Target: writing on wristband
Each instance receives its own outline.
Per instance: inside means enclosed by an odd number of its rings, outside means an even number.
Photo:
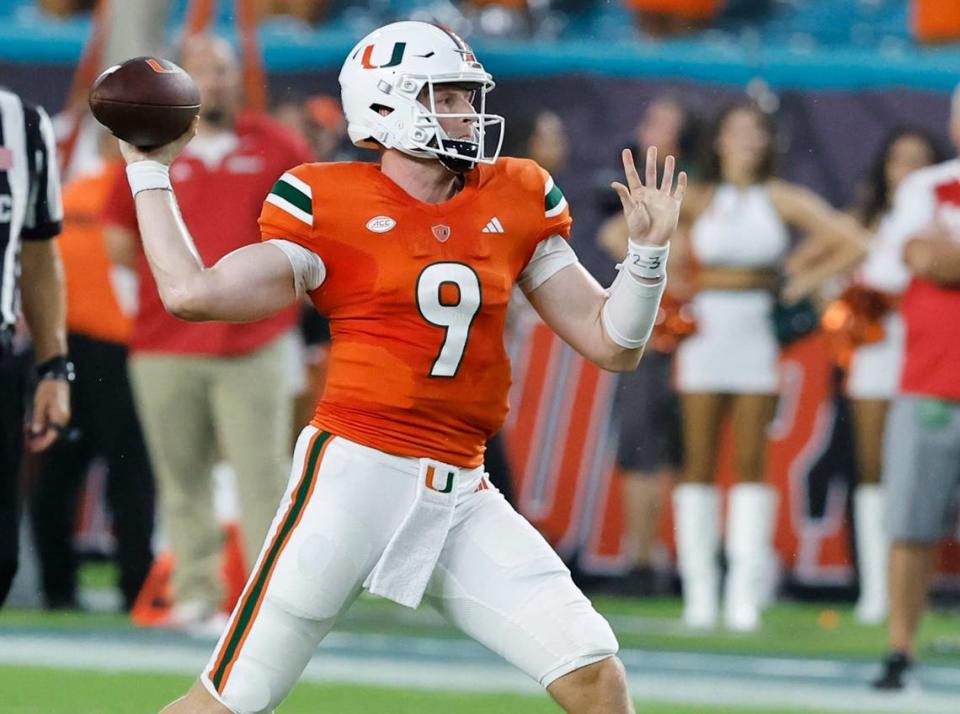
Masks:
[[[169,166],[153,160],[144,160],[129,164],[126,168],[127,178],[134,197],[141,191],[157,189],[164,190],[172,190],[169,174]]]
[[[654,280],[661,278],[666,274],[666,266],[669,253],[669,243],[663,246],[655,246],[641,245],[629,240],[628,245],[628,253],[623,265],[631,274],[637,277]]]

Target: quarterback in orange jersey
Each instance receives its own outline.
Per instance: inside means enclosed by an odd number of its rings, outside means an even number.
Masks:
[[[483,470],[483,444],[505,419],[510,373],[502,336],[510,290],[518,285],[547,324],[580,353],[603,368],[620,372],[635,368],[651,331],[663,289],[669,238],[675,228],[687,179],[667,157],[658,187],[655,148],[648,152],[643,180],[625,150],[626,185],[615,183],[630,230],[630,248],[616,280],[606,291],[580,265],[568,242],[571,220],[565,198],[548,173],[531,161],[498,157],[504,120],[485,111],[493,81],[461,38],[437,26],[401,21],[372,32],[351,51],[340,74],[344,110],[353,143],[381,151],[380,165],[336,164],[298,166],[281,175],[265,201],[260,220],[263,243],[241,248],[206,269],[180,219],[166,169],[193,133],[148,154],[122,144],[147,257],[166,308],[182,319],[244,321],[263,318],[307,295],[330,320],[333,344],[328,383],[315,415],[298,440],[288,487],[251,576],[210,661],[192,689],[163,713],[268,713],[291,691],[318,644],[363,589],[413,608],[425,601],[458,627],[539,682],[566,712],[622,714],[633,712],[616,639],[544,539],[491,486]]]
[[[309,293],[319,311],[330,318],[334,346],[325,391],[312,423],[319,428],[394,454],[416,457],[426,454],[461,467],[481,466],[485,441],[499,429],[506,414],[510,369],[503,343],[504,321],[513,283],[527,286],[536,277],[523,272],[543,240],[565,241],[571,222],[565,200],[546,172],[531,161],[505,158],[465,173],[459,193],[441,204],[428,204],[412,197],[375,165],[358,163],[302,165],[284,175],[266,201],[260,222],[264,238],[292,241],[319,256],[327,272],[321,288]],[[572,261],[565,243],[557,260]]]

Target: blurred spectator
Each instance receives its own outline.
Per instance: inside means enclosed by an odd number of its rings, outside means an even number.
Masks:
[[[346,146],[353,147],[347,136],[347,125],[338,99],[327,95],[315,95],[307,99],[304,104],[308,139],[317,156],[317,161],[332,160],[345,160],[341,157],[351,155]]]
[[[701,30],[707,27],[723,8],[724,0],[625,0],[627,6],[637,14],[638,23],[644,31],[654,36],[662,36]]]
[[[137,215],[127,182],[122,178],[116,182],[106,213],[108,244],[115,262],[136,266],[140,281],[139,306],[131,342],[130,370],[138,406],[159,487],[162,522],[176,561],[172,584],[175,603],[171,618],[173,625],[220,632],[223,622],[218,612],[222,596],[219,575],[221,538],[212,503],[211,470],[219,447],[235,471],[246,567],[254,563],[284,487],[292,413],[291,332],[298,318],[295,306],[269,319],[249,324],[181,322],[166,313],[137,240]],[[184,219],[206,264],[212,264],[231,251],[260,239],[256,221],[265,195],[283,171],[312,158],[306,145],[285,128],[254,112],[240,112],[240,76],[238,62],[229,44],[218,38],[200,36],[189,39],[181,55],[182,65],[197,82],[203,103],[199,133],[169,169]]]
[[[37,5],[47,14],[62,19],[68,18],[78,14],[87,13],[92,12],[98,0],[37,0]]]
[[[960,40],[960,3],[949,0],[911,0],[910,6],[911,20],[911,28],[914,36],[919,42],[928,43],[940,43],[955,42]]]
[[[644,157],[648,146],[658,146],[658,171],[662,171],[664,158],[669,155],[677,157],[679,162],[678,166],[692,177],[696,176],[696,166],[690,162],[696,150],[700,126],[699,119],[674,96],[667,94],[656,97],[650,101],[632,134],[623,144],[632,150],[635,157]],[[622,168],[622,160],[618,155],[610,167],[598,172],[594,181],[598,196],[598,204],[602,213],[610,218],[609,227],[619,226],[621,231],[626,229],[621,214],[622,207],[615,192],[610,189],[610,183],[619,179]],[[619,237],[610,242],[614,250],[619,250]]]
[[[480,7],[497,6],[514,9],[525,9],[528,5],[527,0],[466,0],[465,4]]]
[[[896,194],[886,237],[893,252],[901,252],[911,275],[900,305],[906,333],[903,367],[888,419],[884,447],[883,482],[886,493],[886,529],[891,542],[890,577],[889,653],[875,688],[899,691],[908,684],[917,633],[925,610],[929,587],[934,575],[937,542],[951,532],[960,484],[960,322],[955,318],[960,312],[960,160],[954,159],[912,172],[902,183]],[[950,124],[951,139],[960,149],[960,86],[954,94]]]
[[[566,169],[569,156],[569,141],[565,127],[560,116],[550,110],[543,110],[533,114],[520,114],[509,117],[502,152],[504,156],[525,157],[535,160],[552,175],[561,174]]]
[[[525,0],[467,0],[460,5],[465,14],[472,19],[479,32],[488,35],[500,37],[509,37],[528,36],[533,33],[535,20],[530,4]]]
[[[154,519],[154,487],[153,478],[127,374],[127,345],[131,327],[111,286],[111,268],[104,241],[101,218],[104,204],[121,170],[116,140],[102,132],[103,162],[98,171],[77,178],[63,187],[64,228],[60,241],[66,279],[68,347],[78,375],[71,394],[73,422],[78,438],[56,442],[42,458],[31,495],[31,520],[42,573],[42,587],[47,608],[77,608],[76,589],[77,558],[73,548],[72,536],[80,493],[93,457],[102,456],[107,463],[107,499],[112,515],[124,608],[130,610],[152,564],[151,542]]]
[[[311,26],[318,24],[327,18],[333,0],[257,0],[257,14],[260,19],[276,16],[284,16],[289,17]]]
[[[684,452],[682,483],[673,491],[679,568],[683,582],[685,622],[692,627],[713,627],[718,617],[719,571],[716,558],[720,531],[720,501],[715,479],[721,425],[730,417],[733,423],[736,483],[729,492],[725,544],[728,567],[725,585],[724,621],[731,630],[746,631],[758,629],[773,560],[772,541],[777,512],[776,491],[765,483],[767,429],[777,407],[779,346],[775,322],[778,285],[782,277],[788,278],[778,300],[791,305],[815,291],[826,279],[853,266],[862,257],[867,234],[853,219],[837,212],[809,190],[774,178],[775,130],[771,118],[752,105],[740,103],[721,111],[705,138],[700,183],[689,186],[678,231],[672,245],[671,262],[696,261],[698,290],[691,303],[698,330],[679,345],[676,358],[676,383],[681,396]],[[790,248],[789,227],[805,232],[803,250],[818,257],[816,262],[799,264],[783,274],[782,264]]]
[[[310,144],[317,161],[348,161],[370,159],[366,153],[360,153],[347,136],[346,123],[338,100],[328,95],[314,95],[301,102],[293,100],[283,102],[274,109],[273,114],[276,119],[300,135]]]
[[[617,452],[617,464],[622,476],[624,515],[629,551],[633,558],[632,567],[622,584],[624,592],[631,595],[649,595],[664,589],[667,579],[654,570],[658,528],[662,509],[662,493],[675,476],[681,464],[681,443],[678,399],[672,384],[673,351],[660,351],[655,341],[648,345],[636,371],[618,375],[616,406],[619,428]],[[680,104],[671,97],[658,97],[649,102],[635,131],[633,150],[635,156],[644,156],[648,146],[658,146],[658,160],[673,154],[682,169],[688,161],[684,149],[689,143],[685,134],[695,122]],[[609,187],[600,194],[600,210],[607,217],[597,233],[602,248],[617,261],[623,260],[627,249],[628,232],[619,200]],[[671,275],[666,288],[674,298],[684,293],[684,281]]]
[[[885,620],[887,613],[887,568],[888,546],[883,526],[883,492],[880,483],[882,463],[882,441],[890,399],[894,396],[901,367],[904,337],[902,320],[896,304],[910,277],[899,250],[893,249],[886,235],[892,227],[890,216],[893,196],[905,176],[940,159],[935,140],[917,128],[899,128],[892,131],[884,141],[868,174],[860,205],[855,210],[856,217],[872,235],[866,260],[857,271],[843,298],[851,308],[851,317],[847,326],[853,346],[846,382],[846,394],[852,403],[857,469],[857,484],[854,494],[854,520],[860,587],[860,594],[855,613],[860,622],[876,624]]]

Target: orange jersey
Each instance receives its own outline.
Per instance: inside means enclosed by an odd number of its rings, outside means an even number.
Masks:
[[[467,173],[463,190],[443,204],[427,204],[414,199],[371,163],[304,164],[283,175],[267,198],[260,220],[263,239],[279,238],[296,242],[319,255],[327,269],[323,284],[310,294],[316,308],[330,319],[332,346],[327,382],[312,423],[319,428],[393,454],[433,458],[471,468],[482,463],[485,442],[504,422],[511,379],[509,360],[503,344],[504,324],[512,287],[542,240],[557,234],[568,239],[571,220],[565,200],[547,173],[533,161],[505,158]]]
[[[64,186],[63,196],[64,216],[63,229],[59,241],[65,275],[67,315],[67,327],[70,332],[101,340],[125,344],[129,339],[132,327],[130,318],[124,315],[115,296],[110,278],[112,267],[108,254],[103,233],[102,212],[116,178],[121,170],[120,164],[108,164],[95,173],[75,179]]]

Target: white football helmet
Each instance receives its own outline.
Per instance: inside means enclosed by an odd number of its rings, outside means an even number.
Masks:
[[[503,139],[504,117],[485,113],[486,95],[495,86],[491,76],[477,60],[470,47],[454,33],[432,24],[414,21],[402,21],[381,27],[363,38],[350,52],[339,74],[344,112],[348,125],[348,134],[355,145],[371,148],[393,148],[412,156],[438,159],[450,170],[458,173],[472,169],[476,163],[493,163],[499,154]],[[450,138],[439,123],[434,94],[435,85],[447,83],[475,87],[474,112],[467,114],[442,114],[444,118],[469,118],[473,120],[473,136],[468,140]],[[499,129],[495,144],[487,141],[487,129],[494,125]],[[420,96],[425,87],[428,92],[421,103]]]

